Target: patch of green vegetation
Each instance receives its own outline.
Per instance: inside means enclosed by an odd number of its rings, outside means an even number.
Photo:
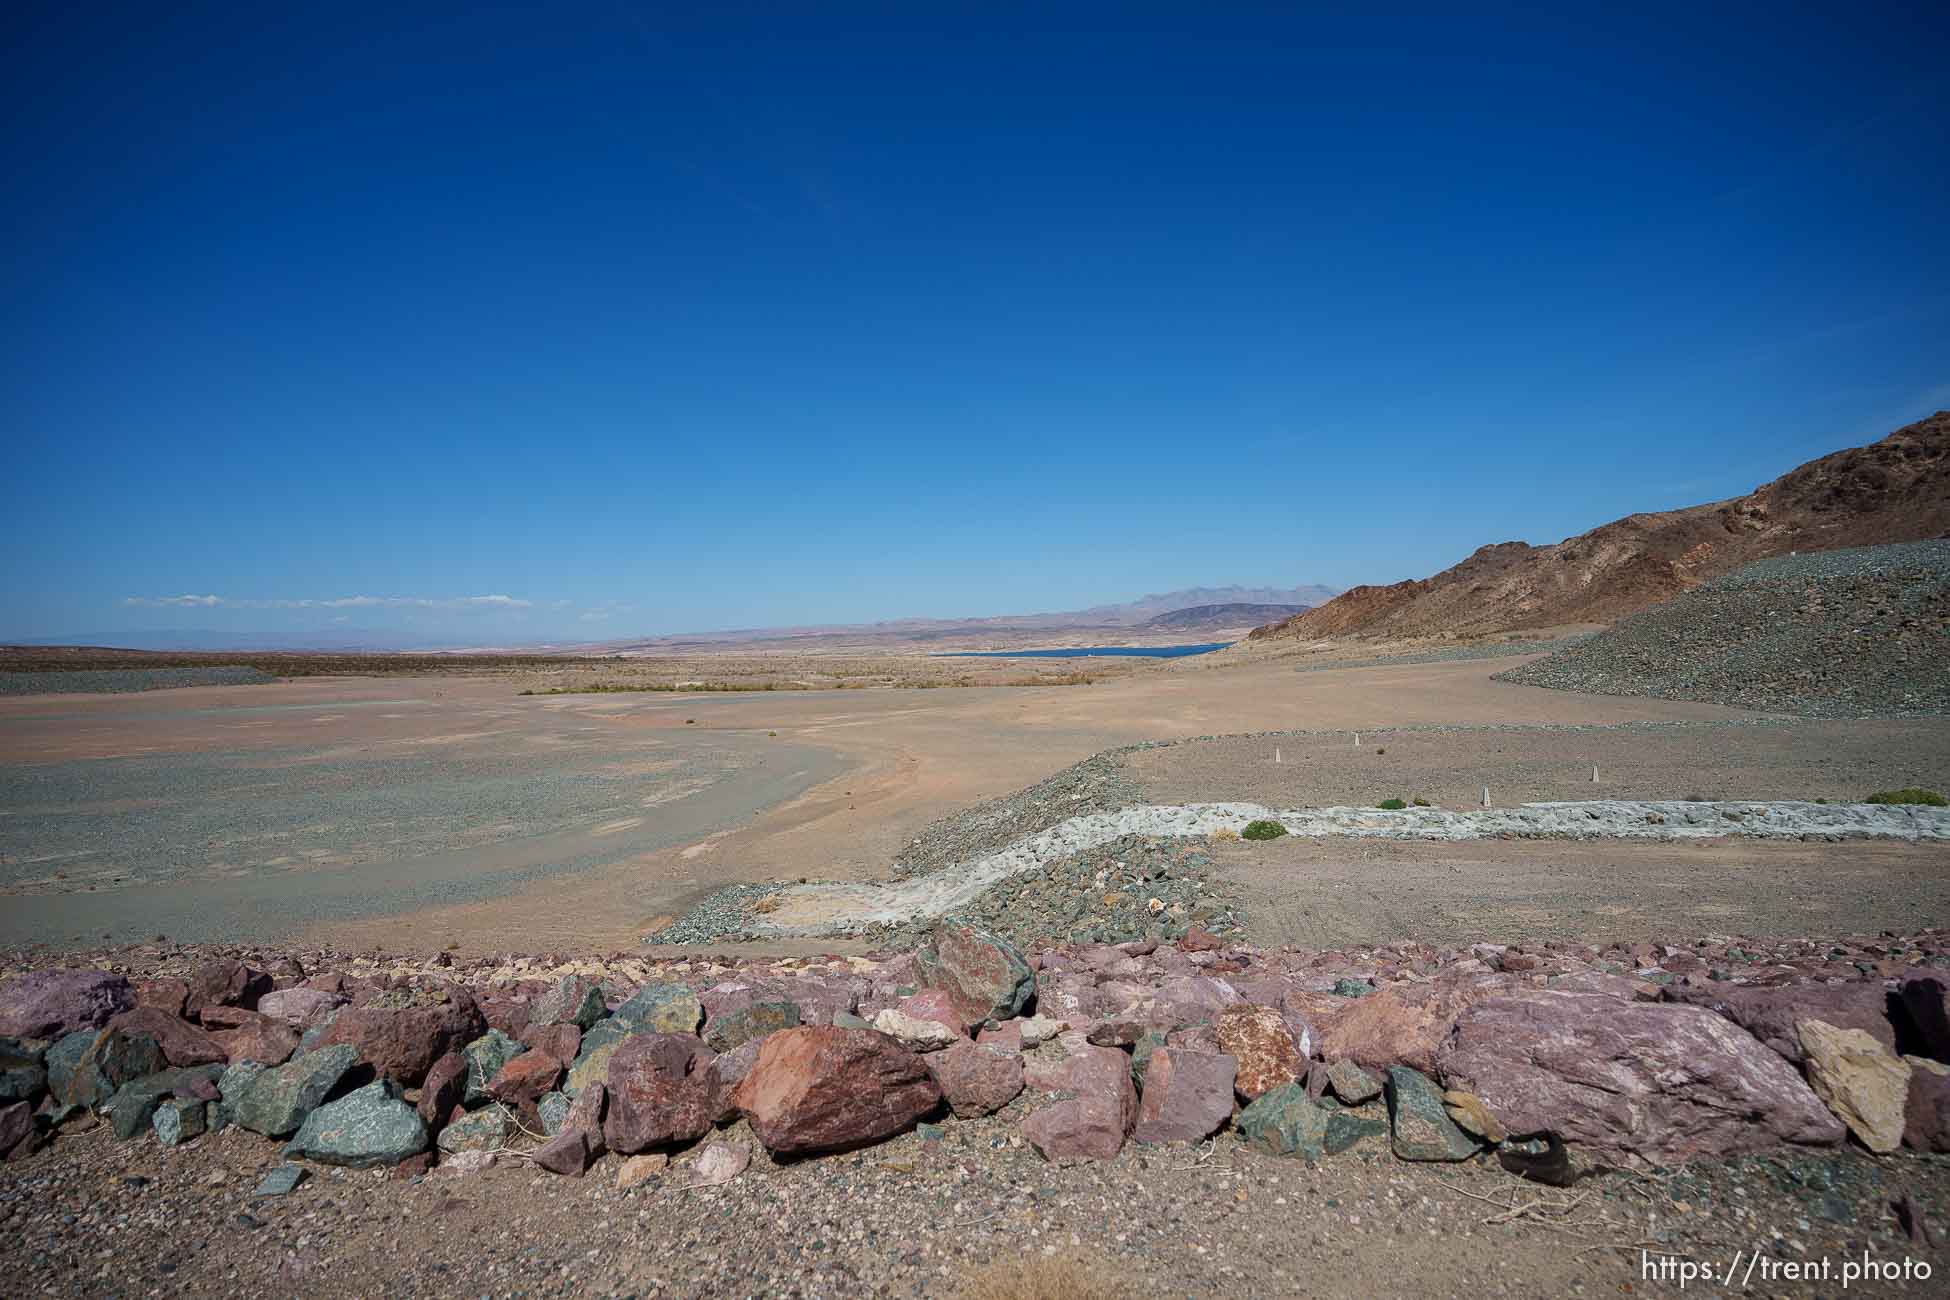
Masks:
[[[1388,810],[1392,811],[1405,809],[1408,805],[1405,801],[1399,798],[1389,798],[1378,803],[1377,807],[1383,810]]]
[[[1936,807],[1950,806],[1950,802],[1939,792],[1913,787],[1894,790],[1871,793],[1864,802],[1871,804],[1894,805],[1916,805]]]
[[[1241,833],[1241,838],[1248,840],[1261,841],[1274,840],[1289,833],[1282,823],[1268,819],[1257,819],[1248,823]]]

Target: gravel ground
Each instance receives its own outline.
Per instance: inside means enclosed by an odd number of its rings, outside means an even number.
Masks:
[[[190,686],[262,684],[277,681],[276,677],[257,668],[242,666],[216,666],[212,667],[29,672],[15,671],[0,672],[0,696],[66,693],[128,693]]]
[[[1610,632],[1496,676],[1498,680],[1569,690],[1705,702],[1818,717],[1937,716],[1950,714],[1950,540],[1782,556],[1758,562],[1619,622]]]
[[[1455,647],[1402,654],[1310,662],[1296,667],[1294,671],[1305,672],[1390,665],[1405,665],[1500,658],[1551,652],[1580,644],[1589,639],[1590,633],[1556,639],[1460,645]]]
[[[1000,850],[1019,839],[1083,814],[1113,811],[1147,802],[1142,792],[1130,779],[1123,757],[1143,745],[1111,749],[1081,761],[1029,787],[936,820],[899,854],[890,873],[897,880],[924,874]]]

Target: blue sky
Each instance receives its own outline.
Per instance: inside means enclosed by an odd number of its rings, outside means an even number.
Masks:
[[[272,637],[367,629],[402,640],[481,642],[1069,608],[1197,584],[1349,584],[1429,574],[1491,540],[1552,541],[1623,513],[1736,495],[1806,459],[1950,406],[1950,116],[1939,64],[1950,22],[1942,5],[1303,9],[1297,6],[608,5],[8,6],[1,22],[0,432],[8,449],[0,637],[190,628]]]

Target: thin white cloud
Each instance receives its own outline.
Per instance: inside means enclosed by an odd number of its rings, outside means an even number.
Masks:
[[[184,607],[248,609],[324,609],[369,608],[448,610],[467,609],[492,609],[513,610],[530,608],[533,602],[501,594],[449,598],[354,596],[325,599],[281,599],[231,598],[214,595],[191,595],[156,597],[126,597],[124,605],[150,607]]]

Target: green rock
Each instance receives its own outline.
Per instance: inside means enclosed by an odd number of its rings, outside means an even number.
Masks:
[[[285,1137],[295,1132],[359,1063],[357,1048],[350,1044],[338,1044],[315,1051],[277,1068],[265,1070],[248,1083],[231,1112],[237,1125],[270,1137]]]
[[[228,1127],[230,1122],[229,1114],[220,1101],[205,1102],[205,1130],[210,1133],[218,1133]]]
[[[565,1092],[552,1091],[542,1095],[537,1107],[544,1131],[549,1136],[558,1135],[564,1126],[572,1105],[572,1100]]]
[[[728,1052],[750,1040],[764,1037],[776,1031],[799,1026],[802,1020],[799,1006],[787,1000],[757,1003],[713,1018],[707,1023],[703,1037],[707,1045],[718,1053]]]
[[[1235,1126],[1243,1139],[1250,1145],[1274,1155],[1320,1159],[1323,1155],[1331,1115],[1309,1100],[1304,1084],[1290,1083],[1267,1091],[1245,1108],[1235,1120]]]
[[[245,1060],[234,1063],[224,1070],[218,1080],[218,1088],[221,1100],[217,1103],[223,1122],[212,1129],[219,1129],[234,1121],[236,1106],[249,1086],[267,1067],[255,1061]]]
[[[568,975],[563,977],[536,1001],[531,1010],[530,1024],[573,1023],[580,1029],[586,1030],[609,1014],[600,986],[578,976]]]
[[[1380,1118],[1367,1118],[1344,1110],[1329,1113],[1325,1139],[1326,1154],[1341,1154],[1367,1138],[1385,1139],[1390,1131],[1387,1122]]]
[[[703,1016],[703,1008],[696,994],[689,986],[675,983],[657,983],[646,985],[619,1007],[611,1017],[623,1029],[670,1033],[696,1033]]]
[[[47,1082],[47,1073],[41,1053],[28,1051],[15,1040],[0,1040],[0,1103],[29,1100],[38,1094]]]
[[[317,1050],[332,1031],[343,1007],[334,1007],[325,1014],[302,1034],[293,1056],[302,1056]]]
[[[207,1128],[206,1102],[192,1097],[170,1099],[156,1108],[152,1121],[153,1129],[161,1146],[174,1147],[203,1134]]]
[[[1360,1105],[1382,1095],[1383,1082],[1351,1060],[1339,1060],[1327,1066],[1327,1080],[1336,1096],[1348,1105]]]
[[[1334,995],[1346,998],[1359,998],[1374,991],[1373,985],[1366,981],[1352,978],[1337,979],[1332,989]]]
[[[290,1194],[307,1177],[307,1171],[301,1166],[291,1163],[283,1163],[267,1173],[252,1194],[257,1197],[276,1197]]]
[[[50,1046],[44,1054],[43,1062],[47,1075],[47,1087],[57,1101],[66,1104],[65,1099],[71,1091],[73,1079],[82,1059],[98,1035],[98,1030],[84,1029],[65,1035]]]
[[[613,1016],[595,1025],[582,1039],[578,1054],[560,1088],[570,1098],[576,1097],[589,1083],[606,1082],[609,1062],[619,1045],[633,1033],[638,1031],[620,1023],[617,1017]]]
[[[835,1012],[832,1023],[834,1027],[852,1029],[872,1029],[870,1022],[852,1013],[846,1012]]]
[[[490,1098],[485,1087],[508,1063],[528,1050],[527,1046],[498,1029],[490,1029],[487,1033],[468,1043],[463,1051],[468,1067],[463,1105],[472,1108],[485,1104]]]
[[[69,1105],[102,1107],[123,1084],[166,1070],[169,1066],[160,1045],[153,1036],[110,1028],[102,1030],[82,1055],[69,1080],[66,1094],[57,1096],[56,1100]]]
[[[178,1094],[188,1096],[193,1083],[203,1080],[215,1081],[222,1068],[213,1064],[200,1066],[164,1070],[124,1084],[106,1103],[112,1130],[122,1140],[132,1139],[151,1126],[152,1118],[165,1097]]]
[[[502,1107],[494,1106],[473,1112],[449,1124],[440,1131],[436,1144],[441,1151],[453,1154],[468,1151],[493,1151],[502,1148],[515,1129]]]
[[[1387,1098],[1393,1127],[1393,1151],[1400,1158],[1413,1161],[1458,1161],[1470,1158],[1478,1151],[1478,1143],[1457,1126],[1447,1114],[1440,1089],[1424,1075],[1408,1067],[1394,1066],[1388,1070]]]
[[[392,1166],[428,1148],[428,1130],[415,1109],[399,1099],[390,1081],[378,1080],[311,1111],[284,1153],[286,1158],[301,1157],[329,1164],[355,1168]]]

